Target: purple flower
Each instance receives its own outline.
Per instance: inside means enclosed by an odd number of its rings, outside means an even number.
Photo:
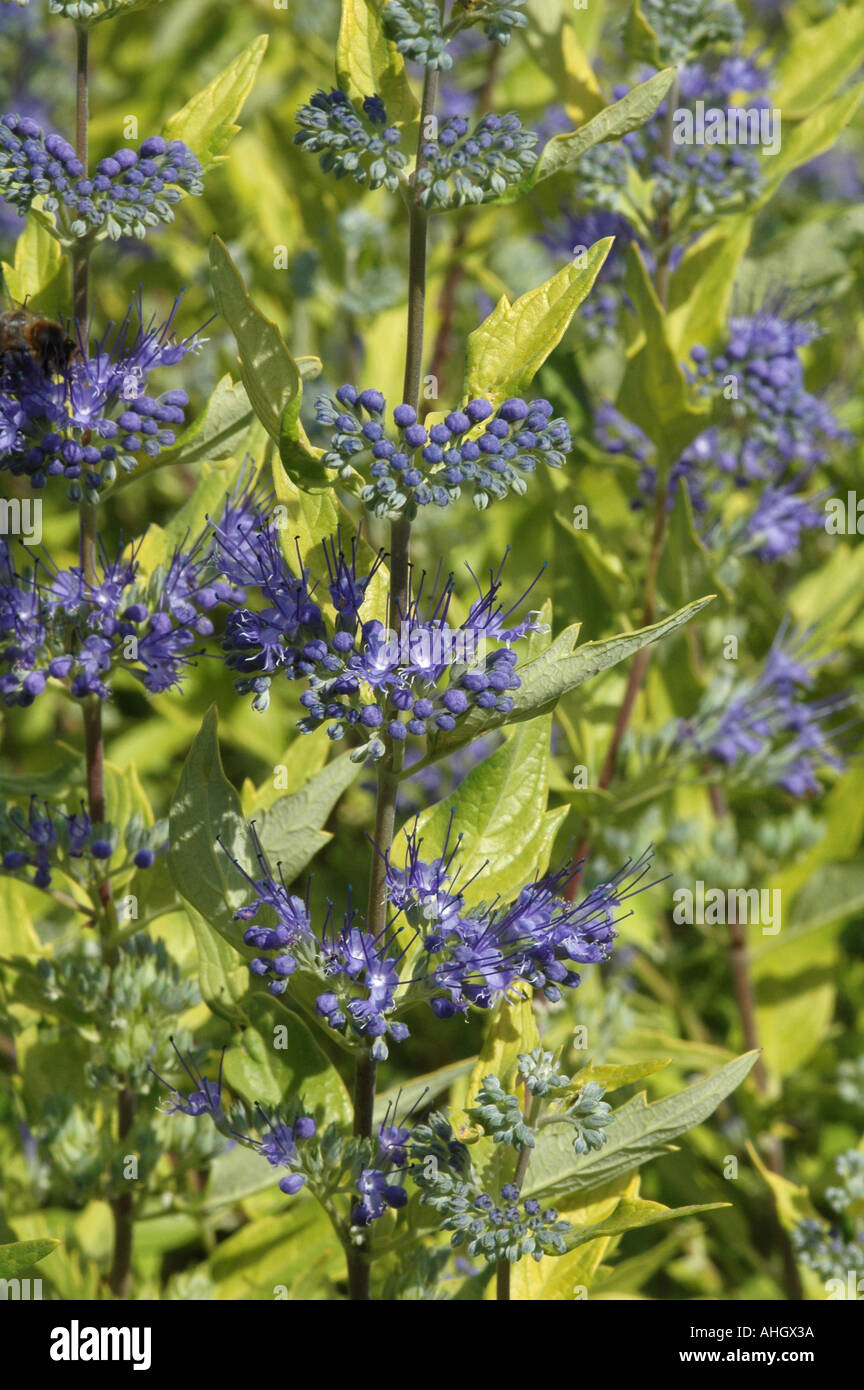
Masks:
[[[811,633],[788,635],[785,624],[776,635],[760,673],[751,681],[727,682],[710,691],[695,718],[679,726],[678,744],[691,744],[699,755],[733,769],[746,765],[754,779],[782,787],[796,798],[822,790],[818,775],[826,768],[841,771],[844,764],[835,744],[841,728],[826,728],[826,722],[849,703],[849,697],[842,695],[807,701],[802,693],[812,687],[816,668],[822,663],[805,655]]]
[[[476,508],[485,509],[491,501],[526,492],[525,475],[534,472],[539,461],[556,468],[562,466],[571,447],[570,431],[564,419],[554,418],[553,406],[543,398],[527,402],[518,397],[505,400],[496,411],[487,400],[473,400],[429,429],[418,423],[415,409],[402,403],[392,411],[394,432],[387,432],[384,397],[377,391],[358,392],[356,386],[341,386],[335,399],[321,396],[316,403],[317,420],[329,432],[329,447],[321,462],[345,478],[357,470],[368,472],[370,482],[361,489],[361,500],[379,517],[393,517],[408,508],[432,505],[444,507],[459,498],[463,488],[470,490]]]
[[[145,325],[140,298],[136,305],[139,326],[133,333],[131,309],[117,330],[108,330],[88,351],[82,337],[82,327],[75,323],[70,332],[79,349],[59,371],[52,372],[30,356],[7,348],[0,357],[0,466],[16,476],[26,476],[32,488],[41,489],[50,477],[65,477],[69,482],[69,499],[78,502],[85,494],[91,501],[116,478],[118,468],[131,473],[143,458],[153,458],[175,443],[177,426],[183,426],[188,398],[184,390],[173,388],[156,397],[146,392],[151,372],[178,364],[187,354],[199,351],[203,341],[195,335],[178,343],[172,334],[179,298],[167,320],[159,326],[153,318]]]
[[[54,215],[59,236],[67,242],[93,233],[116,241],[123,236],[145,237],[148,228],[173,221],[173,207],[186,195],[203,193],[201,164],[182,140],[167,141],[160,136],[150,136],[135,150],[125,148],[100,161],[90,177],[73,148],[61,135],[47,133],[32,117],[11,113],[0,118],[0,196],[15,206],[20,216],[26,216],[35,198],[41,198],[41,212]]]

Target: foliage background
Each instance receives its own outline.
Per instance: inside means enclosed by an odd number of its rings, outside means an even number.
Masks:
[[[720,595],[701,625],[702,669],[683,634],[657,648],[625,752],[626,776],[605,796],[572,789],[573,764],[599,767],[628,675],[621,666],[562,701],[553,721],[517,727],[507,772],[490,774],[479,799],[496,810],[488,841],[513,859],[544,808],[560,809],[553,859],[578,837],[586,814],[596,827],[587,880],[652,839],[669,883],[635,904],[611,966],[592,972],[567,1004],[542,1012],[546,1046],[565,1045],[576,1024],[587,1024],[595,1064],[670,1057],[671,1065],[644,1082],[656,1099],[744,1050],[721,928],[673,926],[670,899],[675,884],[702,881],[783,888],[784,931],[751,941],[759,1026],[771,1087],[761,1098],[750,1083],[642,1178],[642,1195],[669,1205],[731,1201],[731,1207],[591,1250],[585,1267],[603,1265],[591,1297],[784,1298],[784,1276],[771,1191],[743,1145],[771,1134],[784,1141],[787,1177],[821,1197],[835,1155],[862,1142],[864,1085],[838,1087],[841,1064],[858,1064],[864,1020],[864,774],[852,732],[848,768],[818,799],[793,804],[784,793],[731,787],[734,827],[717,828],[704,785],[665,781],[652,764],[650,734],[691,709],[728,632],[741,636],[741,663],[759,663],[784,615],[817,628],[832,688],[860,687],[864,550],[859,538],[810,533],[793,563],[741,565],[720,580],[708,570],[661,595],[670,605],[716,589]],[[321,357],[323,391],[354,379],[398,399],[404,348],[406,249],[394,199],[332,182],[292,144],[295,110],[316,87],[330,87],[340,9],[334,0],[276,10],[266,1],[174,0],[93,31],[93,155],[115,148],[128,115],[152,131],[264,33],[270,41],[228,159],[208,175],[204,197],[183,201],[172,230],[149,242],[96,251],[92,293],[99,317],[119,319],[140,283],[147,303],[164,311],[184,286],[180,331],[191,331],[214,313],[205,243],[218,232],[263,311],[277,322],[294,354]],[[632,477],[591,442],[590,404],[615,391],[626,344],[591,342],[579,316],[535,383],[573,426],[576,453],[561,473],[537,472],[520,504],[423,518],[417,562],[486,570],[510,545],[509,586],[517,594],[547,565],[539,587],[552,598],[555,631],[580,620],[587,640],[638,625],[648,514],[631,511]],[[270,1182],[252,1192],[225,1154],[184,1174],[173,1197],[148,1199],[135,1229],[135,1297],[268,1298],[283,1284],[292,1298],[335,1298],[342,1280],[339,1248],[309,1199],[287,1203]],[[809,388],[829,392],[853,439],[824,470],[827,494],[844,496],[860,476],[861,371],[864,342],[864,207],[859,183],[814,197],[805,168],[748,220],[749,247],[728,286],[731,304],[745,311],[769,293],[793,290],[814,303],[824,334],[806,352]],[[86,1039],[72,1047],[67,1025],[29,1011],[7,973],[0,1109],[0,1242],[54,1236],[64,1242],[38,1270],[58,1296],[99,1298],[111,1247],[107,1202],[54,1172],[58,1154],[21,1125],[59,1093],[80,1090]],[[118,816],[131,797],[166,815],[186,753],[209,705],[216,702],[225,771],[250,808],[272,782],[275,749],[292,779],[323,764],[328,744],[317,735],[296,745],[296,695],[283,682],[265,715],[253,713],[216,660],[202,660],[182,694],[147,698],[130,682],[105,710],[110,802]],[[438,343],[442,398],[459,394],[467,337],[500,296],[530,290],[565,263],[541,239],[571,191],[556,179],[547,195],[436,220],[431,258],[429,344]],[[530,0],[531,40],[516,40],[491,74],[496,110],[516,109],[536,129],[577,85],[562,56],[561,27],[571,27],[603,72],[621,9],[593,0],[585,13],[557,0]],[[5,110],[27,97],[61,130],[73,126],[71,28],[4,4],[0,34]],[[7,794],[77,782],[78,713],[48,698],[2,719],[2,790]],[[365,876],[371,791],[362,774],[334,811],[314,867],[313,900],[336,899]],[[164,468],[128,482],[109,509],[114,538],[170,523],[194,490],[199,470]],[[849,11],[814,4],[750,8],[747,46],[794,56],[788,83],[811,71],[811,28]],[[482,1018],[442,1027],[429,1018],[387,1065],[386,1087],[475,1056],[482,1044]],[[34,889],[0,877],[2,953],[52,954],[65,932]],[[184,380],[197,414],[223,373],[237,375],[234,339],[218,318]],[[149,928],[192,980],[202,964],[185,910],[164,914]],[[69,561],[77,546],[75,510],[45,506],[47,548]],[[183,1015],[181,1027],[218,1051],[227,1028],[202,1002]],[[210,463],[229,488],[244,454],[263,448],[256,426]],[[454,781],[445,765],[436,784],[405,792],[404,813],[444,796]],[[476,92],[491,78],[487,47],[467,57],[459,78]],[[861,162],[861,113],[838,138],[839,160]],[[844,45],[864,43],[840,28],[834,49],[820,65],[826,94]],[[17,219],[0,223],[3,259],[12,262]],[[590,531],[575,534],[569,520],[577,504],[589,505]],[[741,1159],[737,1182],[722,1177],[726,1155]],[[457,1068],[450,1099],[458,1101],[468,1067]],[[75,1151],[63,1154],[63,1173],[75,1172]],[[825,1296],[807,1274],[808,1297]]]

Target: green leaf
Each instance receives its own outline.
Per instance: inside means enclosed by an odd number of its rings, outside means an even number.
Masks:
[[[585,266],[570,263],[544,284],[522,296],[513,305],[504,295],[488,318],[468,338],[465,398],[488,397],[495,405],[511,395],[524,393],[537,372],[563,337],[577,309],[589,293],[611,249],[613,238],[606,238],[590,248]]]
[[[832,97],[857,70],[864,55],[864,8],[844,5],[820,22],[800,28],[793,34],[775,71],[776,88],[772,94],[772,102],[783,114],[784,122],[801,116]]]
[[[248,886],[217,842],[218,836],[234,858],[251,873],[255,865],[249,833],[238,794],[224,774],[219,750],[217,713],[214,705],[208,712],[189,751],[170,812],[170,869],[179,893],[236,949],[245,952],[233,913],[249,899]],[[281,864],[286,883],[298,875],[329,837],[319,832],[339,797],[360,771],[345,754],[323,768],[298,792],[278,800],[258,817],[256,825],[263,847],[273,862]]]
[[[300,1018],[284,1009],[266,994],[251,995],[246,1006],[253,1025],[244,1030],[237,1046],[228,1051],[225,1058],[225,1076],[230,1086],[252,1107],[258,1102],[267,1110],[300,1108],[317,1120],[350,1126],[352,1115],[351,1098],[339,1075]]]
[[[558,173],[572,169],[587,150],[600,143],[618,139],[643,125],[654,113],[672,84],[676,69],[668,68],[654,74],[650,79],[636,86],[620,100],[610,105],[575,131],[553,137],[546,145],[537,164],[526,182],[530,187]]]
[[[329,1282],[344,1274],[344,1255],[335,1232],[321,1208],[313,1199],[299,1197],[291,1200],[279,1215],[261,1216],[249,1222],[218,1245],[210,1258],[210,1268],[218,1300],[232,1301],[264,1301],[272,1303],[279,1289],[286,1289],[288,1302],[336,1297]],[[271,1168],[271,1186],[274,1174]]]
[[[667,328],[669,340],[678,359],[685,359],[695,344],[714,345],[721,340],[726,329],[729,306],[738,269],[749,245],[753,224],[751,216],[726,217],[704,234],[687,250],[678,268],[671,277]]]
[[[263,846],[272,863],[280,865],[285,881],[290,883],[306,866],[314,855],[332,838],[320,829],[328,818],[340,797],[360,773],[360,765],[352,761],[347,753],[336,758],[308,780],[301,789],[272,803],[255,821]]]
[[[235,122],[253,86],[269,40],[267,35],[260,35],[217,77],[168,120],[162,132],[167,140],[181,139],[193,151],[206,171],[225,159],[224,151],[241,128]]]
[[[661,61],[656,33],[643,13],[637,0],[631,0],[623,31],[623,40],[625,51],[629,57],[639,62],[647,63],[659,68]]]
[[[48,232],[41,220],[31,212],[27,217],[23,229],[16,242],[12,266],[3,261],[2,271],[8,293],[14,302],[21,305],[28,303],[49,316],[54,316],[68,308],[68,294],[66,268],[62,250],[56,238]]]
[[[836,99],[818,108],[784,135],[781,151],[773,156],[762,155],[763,186],[758,200],[749,210],[754,213],[766,205],[789,172],[813,159],[831,147],[839,134],[849,123],[859,107],[864,91],[864,85],[859,85]]]
[[[236,946],[228,943],[223,936],[213,929],[197,909],[187,902],[185,908],[196,943],[198,958],[198,978],[202,997],[212,1013],[235,1024],[246,1020],[243,1004],[249,992],[249,970],[238,955]]]
[[[752,1162],[770,1190],[781,1226],[788,1231],[793,1231],[802,1220],[818,1220],[819,1216],[810,1199],[808,1188],[804,1185],[796,1185],[788,1179],[769,1170],[762,1161],[754,1145],[748,1141],[746,1147]]]
[[[204,532],[208,516],[218,519],[244,465],[231,460],[227,466],[215,467],[205,462],[198,476],[193,491],[164,528],[151,522],[136,553],[142,574],[151,577],[160,566],[167,570],[176,550],[187,548]]]
[[[453,831],[461,837],[456,857],[466,881],[466,898],[470,903],[491,897],[489,883],[494,881],[494,893],[506,901],[517,894],[523,884],[546,869],[556,833],[569,809],[562,806],[547,814],[551,715],[523,724],[504,745],[473,768],[450,797],[424,812],[419,819],[419,833],[440,853],[453,817]]]
[[[0,1279],[8,1279],[28,1269],[46,1257],[62,1243],[57,1239],[42,1239],[21,1241],[0,1245]]]
[[[254,411],[272,439],[279,444],[284,411],[301,395],[302,383],[299,367],[289,351],[277,326],[258,310],[247,291],[243,279],[220,238],[213,236],[210,245],[210,264],[215,299],[220,313],[226,320],[236,339],[243,384]]]
[[[332,492],[331,476],[320,461],[324,451],[311,446],[299,417],[302,398],[302,387],[285,407],[280,424],[279,441],[279,454],[288,476],[295,485],[309,492]]]
[[[212,706],[205,716],[198,734],[191,745],[171,807],[169,864],[175,884],[182,896],[237,949],[243,950],[233,913],[248,900],[248,886],[216,842],[218,836],[229,853],[251,873],[254,868],[248,832],[237,793],[224,774],[218,743],[218,719],[216,707]]]
[[[571,1128],[565,1124],[548,1126],[540,1132],[528,1171],[524,1192],[526,1197],[542,1195],[546,1198],[566,1195],[598,1186],[635,1169],[654,1158],[670,1152],[671,1141],[706,1120],[723,1100],[746,1078],[759,1054],[751,1051],[729,1063],[710,1076],[681,1092],[649,1105],[642,1091],[614,1113],[614,1119],[607,1131],[608,1139],[603,1148],[583,1156],[573,1153]]]
[[[339,86],[355,101],[377,94],[384,100],[390,123],[407,124],[418,118],[418,105],[408,82],[404,62],[395,45],[384,36],[381,20],[384,0],[342,0],[342,15],[337,44],[336,65]]]
[[[477,737],[484,731],[507,724],[533,718],[552,710],[561,697],[607,669],[632,656],[639,650],[676,631],[695,616],[712,601],[713,596],[707,596],[648,627],[574,648],[579,629],[578,623],[566,629],[543,654],[519,668],[522,687],[513,693],[514,709],[508,714],[494,713],[490,716],[483,711],[473,710],[462,720],[453,734],[442,737],[434,742],[433,754],[435,758],[445,755],[454,748]]]
[[[605,1065],[595,1066],[591,1064],[577,1073],[574,1078],[574,1089],[580,1089],[589,1082],[595,1082],[604,1087],[607,1092],[632,1084],[670,1066],[670,1058],[645,1061],[629,1065]]]
[[[622,1234],[627,1231],[661,1223],[673,1219],[687,1217],[708,1211],[720,1209],[730,1205],[722,1202],[692,1205],[676,1208],[669,1208],[659,1203],[639,1198],[623,1197],[611,1217],[594,1225],[578,1228],[565,1238],[569,1250],[595,1239]]]
[[[685,480],[679,479],[667,527],[667,533],[658,573],[658,586],[666,601],[672,605],[682,606],[707,589],[722,591],[724,599],[728,599],[728,592],[723,592],[715,571],[711,556],[696,529],[690,492]]]
[[[648,275],[640,249],[634,245],[628,251],[627,289],[639,322],[641,334],[631,351],[616,404],[624,416],[639,426],[657,447],[657,470],[663,478],[684,449],[707,424],[707,407],[697,408],[690,404],[690,390],[676,352],[671,345],[667,319]]]
[[[502,999],[495,1008],[488,1022],[484,1038],[484,1043],[471,1075],[466,1094],[466,1107],[473,1104],[486,1076],[492,1074],[497,1076],[505,1090],[514,1089],[518,1056],[539,1046],[540,1041],[531,999],[524,999],[514,1004]]]

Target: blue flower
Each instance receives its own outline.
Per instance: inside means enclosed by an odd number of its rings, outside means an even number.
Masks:
[[[235,684],[239,693],[252,693],[254,708],[266,709],[272,677],[281,670],[290,679],[307,679],[309,687],[299,699],[306,712],[299,726],[306,733],[326,723],[331,737],[339,741],[349,729],[358,745],[351,754],[357,760],[381,758],[385,750],[382,735],[401,741],[435,731],[452,732],[471,708],[508,713],[514,708],[510,691],[520,688],[516,653],[506,644],[488,653],[487,642],[507,644],[539,629],[534,612],[518,624],[511,621],[513,611],[499,602],[502,569],[492,573],[485,592],[477,580],[478,596],[463,623],[452,629],[447,621],[455,584],[451,575],[437,594],[424,595],[425,576],[421,578],[404,612],[398,612],[399,632],[389,632],[378,619],[363,619],[360,612],[370,583],[383,557],[379,552],[364,569],[357,543],[346,555],[338,534],[324,543],[329,594],[337,615],[331,631],[315,598],[308,571],[299,560],[294,574],[281,549],[278,530],[262,513],[256,528],[245,532],[239,545],[218,527],[213,531],[222,571],[260,595],[263,606],[254,610],[235,601],[235,610],[228,618],[222,645],[228,667],[242,673]]]
[[[349,175],[357,182],[373,189],[384,186],[392,192],[398,189],[408,159],[400,148],[401,131],[388,123],[386,109],[380,96],[368,97],[359,109],[341,89],[335,89],[328,94],[321,90],[297,111],[297,122],[300,128],[293,141],[309,152],[320,154],[320,168],[340,178]]]
[[[61,135],[46,132],[32,117],[10,113],[0,118],[0,195],[15,206],[21,216],[26,215],[36,198],[41,198],[41,212],[54,215],[59,237],[67,244],[94,231],[115,241],[129,234],[143,239],[149,227],[173,221],[173,206],[186,194],[198,195],[203,192],[202,171],[198,159],[181,140],[166,141],[162,136],[147,137],[137,150],[122,148],[99,162],[93,174],[88,175],[74,148]]]
[[[210,1115],[214,1122],[224,1123],[222,1104],[222,1080],[224,1057],[224,1048],[221,1056],[218,1074],[215,1082],[209,1080],[198,1072],[184,1059],[171,1037],[171,1044],[181,1066],[192,1082],[194,1089],[187,1095],[172,1087],[155,1072],[152,1073],[170,1092],[169,1100],[159,1107],[165,1115],[180,1113],[194,1117],[204,1114]]]
[[[511,112],[503,116],[491,113],[484,115],[472,130],[466,117],[456,116],[443,122],[436,137],[426,141],[420,148],[420,162],[414,176],[421,203],[435,212],[473,204],[479,204],[499,198],[523,180],[537,162],[537,134],[524,128],[517,114]]]
[[[463,487],[471,492],[475,506],[481,509],[511,493],[525,494],[526,478],[540,461],[557,468],[563,464],[572,444],[566,421],[555,417],[552,405],[546,400],[507,399],[496,409],[486,400],[475,398],[428,429],[418,421],[417,412],[407,404],[396,405],[391,417],[396,430],[388,432],[385,419],[386,401],[379,391],[346,385],[337,390],[336,398],[320,397],[315,404],[318,421],[329,431],[330,448],[322,457],[323,464],[346,478],[360,468],[372,479],[360,492],[361,500],[379,517],[394,517],[410,506],[446,506],[460,497]]]
[[[838,727],[826,728],[826,722],[850,702],[845,694],[809,701],[801,697],[813,684],[815,670],[821,663],[805,655],[811,633],[787,635],[786,624],[778,632],[760,673],[753,680],[726,682],[709,692],[696,717],[679,725],[678,744],[691,744],[700,755],[731,769],[745,766],[751,776],[782,788],[797,798],[821,791],[820,775],[827,767],[839,772],[845,765],[834,742],[841,731]]]
[[[387,1174],[375,1169],[363,1169],[356,1186],[360,1200],[352,1211],[352,1221],[355,1226],[364,1227],[383,1216],[388,1209],[398,1209],[407,1205],[408,1195],[404,1188],[389,1182]]]
[[[145,585],[139,577],[137,550],[110,559],[101,543],[97,555],[97,579],[89,583],[79,565],[59,570],[46,555],[33,562],[25,547],[27,565],[17,570],[8,544],[0,539],[0,696],[7,705],[28,706],[45,690],[49,678],[63,683],[76,700],[95,694],[101,701],[110,697],[110,673],[115,666],[122,665],[153,695],[180,686],[184,671],[203,650],[195,644],[214,632],[209,612],[219,602],[233,595],[232,586],[214,583],[203,537],[186,550],[176,550],[163,570]]]
[[[34,796],[30,798],[26,820],[17,805],[0,806],[0,871],[11,874],[26,873],[36,888],[49,890],[53,873],[60,871],[86,886],[95,877],[104,878],[106,864],[119,850],[121,839],[120,829],[108,823],[94,824],[82,805],[78,811],[69,812]],[[132,821],[125,831],[125,854],[113,867],[114,873],[132,867],[143,870],[152,867],[157,854],[167,849],[167,826],[163,821],[150,828]]]
[[[269,1118],[259,1105],[257,1109],[261,1119],[267,1127],[264,1137],[260,1139],[238,1134],[245,1144],[266,1158],[270,1166],[291,1170],[279,1180],[279,1188],[286,1195],[295,1196],[307,1182],[307,1176],[299,1170],[302,1163],[301,1144],[316,1136],[317,1126],[310,1116],[298,1116],[290,1125],[277,1114]]]
[[[157,325],[155,318],[144,324],[141,300],[136,303],[138,327],[133,333],[131,309],[115,332],[109,331],[86,352],[78,324],[73,327],[80,349],[54,375],[28,355],[6,349],[0,356],[0,469],[7,469],[15,476],[26,476],[32,488],[41,489],[49,477],[64,477],[70,482],[69,499],[78,502],[85,494],[91,501],[116,478],[118,468],[131,473],[143,457],[152,459],[175,442],[177,426],[183,426],[188,397],[184,389],[172,388],[158,396],[147,394],[148,376],[158,368],[176,366],[187,354],[199,351],[203,341],[195,335],[178,343],[172,335],[179,298],[165,323]]]

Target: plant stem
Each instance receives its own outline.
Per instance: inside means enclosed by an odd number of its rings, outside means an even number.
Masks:
[[[416,410],[419,404],[423,362],[426,296],[428,216],[412,187],[410,199],[409,228],[409,273],[406,353],[403,400]],[[402,746],[387,738],[386,751],[378,766],[374,841],[371,854],[367,928],[375,939],[386,930],[387,905],[385,856],[391,851],[394,832]],[[407,611],[410,595],[410,558],[411,514],[404,513],[390,524],[390,581],[388,603],[388,624],[393,629]],[[355,1071],[353,1132],[356,1138],[372,1139],[377,1065],[367,1048],[358,1054]],[[368,1236],[363,1232],[347,1255],[349,1297],[353,1301],[370,1301],[371,1262]],[[424,83],[416,168],[423,167],[422,149],[427,119],[434,114],[438,88],[438,72],[427,68]]]
[[[83,724],[88,812],[94,824],[105,821],[104,746],[101,702],[97,695],[89,695],[83,704]],[[117,1298],[127,1297],[130,1289],[133,1239],[133,1198],[131,1191],[112,1198],[111,1205],[114,1223],[113,1248],[108,1287]],[[87,172],[89,160],[89,31],[85,25],[76,25],[76,153]],[[73,314],[78,326],[78,335],[86,347],[89,315],[89,267],[91,243],[83,238],[72,253]],[[98,507],[84,497],[81,502],[79,512],[79,556],[85,582],[92,586],[98,582],[97,565]],[[113,940],[117,926],[108,877],[98,883],[99,922],[103,961],[112,971],[118,960],[117,943]],[[117,1137],[120,1144],[131,1131],[135,1113],[135,1094],[125,1087],[117,1096]]]
[[[506,1260],[499,1260],[496,1266],[496,1301],[511,1301],[511,1263]],[[533,1150],[529,1147],[525,1147],[520,1152],[512,1183],[520,1194],[524,1183]],[[526,1115],[525,1122],[528,1128],[533,1130],[537,1124],[542,1106],[542,1098],[536,1095],[531,1097],[531,1101]]]

